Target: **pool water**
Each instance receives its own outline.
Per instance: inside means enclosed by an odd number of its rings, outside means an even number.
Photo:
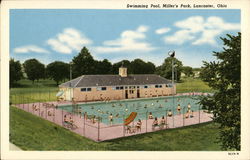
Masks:
[[[144,120],[147,118],[149,113],[152,112],[152,116],[160,118],[163,116],[166,117],[167,112],[170,110],[174,115],[178,114],[177,107],[179,103],[181,107],[181,113],[186,113],[189,102],[191,106],[191,110],[196,111],[200,109],[199,104],[197,104],[198,100],[197,101],[197,96],[179,96],[171,97],[167,97],[163,97],[143,99],[126,100],[106,102],[97,102],[93,103],[78,104],[76,108],[79,112],[79,109],[83,115],[85,111],[89,115],[94,115],[97,117],[101,117],[102,123],[109,124],[109,117],[111,113],[113,116],[113,124],[120,124],[124,122],[122,121],[129,116],[131,112],[138,112],[135,122],[139,119]],[[59,106],[59,108],[72,113],[74,112],[74,107],[71,105],[66,105],[64,106]]]

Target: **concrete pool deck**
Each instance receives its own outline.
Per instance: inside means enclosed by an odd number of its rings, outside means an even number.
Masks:
[[[212,114],[205,113],[204,111],[197,111],[193,112],[193,118],[185,118],[183,114],[175,115],[166,119],[168,126],[163,128],[157,127],[154,130],[152,127],[153,119],[142,120],[141,130],[131,129],[133,131],[128,131],[126,127],[122,124],[109,125],[100,122],[92,123],[92,121],[83,117],[84,116],[74,114],[54,107],[46,107],[45,103],[46,104],[50,104],[59,105],[62,103],[52,102],[48,102],[44,103],[17,104],[16,107],[28,112],[59,125],[68,129],[75,133],[98,142],[112,139],[124,137],[156,131],[165,129],[164,130],[186,126],[212,121]],[[65,126],[63,122],[65,115],[72,118],[76,127],[69,127]],[[135,121],[130,124],[133,129],[137,122]],[[66,102],[63,104],[70,104],[72,103]],[[34,106],[37,106],[37,109],[34,109]],[[157,120],[160,121],[161,117]]]

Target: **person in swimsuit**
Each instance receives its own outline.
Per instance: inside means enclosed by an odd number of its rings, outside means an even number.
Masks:
[[[177,110],[180,115],[181,111],[181,107],[180,104],[178,104],[177,109]]]
[[[153,119],[153,116],[151,111],[148,116],[148,119]]]

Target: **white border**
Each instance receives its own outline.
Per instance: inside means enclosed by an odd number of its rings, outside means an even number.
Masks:
[[[250,0],[219,0],[215,1],[211,0],[181,1],[173,1],[163,0],[151,2],[149,1],[138,1],[101,0],[71,1],[61,1],[57,0],[53,1],[32,1],[2,1],[1,6],[1,82],[1,156],[2,159],[90,159],[88,160],[97,159],[160,159],[235,159],[250,159],[250,141],[249,134],[250,136],[249,123],[249,107],[250,105],[248,100],[249,96],[248,91],[250,88],[249,84],[250,80],[249,67],[248,62],[250,58],[250,47],[249,43],[250,29]],[[158,3],[162,4],[169,3],[176,4],[187,3],[194,4],[192,3],[201,4],[227,4],[227,9],[241,9],[242,42],[242,106],[241,111],[242,115],[241,119],[242,119],[241,125],[242,125],[241,133],[242,137],[242,148],[238,156],[229,156],[227,151],[212,152],[172,152],[168,151],[164,152],[160,152],[156,151],[152,152],[140,151],[142,152],[130,151],[125,152],[121,151],[114,152],[110,151],[69,151],[65,152],[53,151],[9,151],[9,111],[8,107],[9,97],[9,74],[8,76],[9,66],[9,9],[42,9],[117,9],[126,9],[126,4],[132,4],[145,4]]]

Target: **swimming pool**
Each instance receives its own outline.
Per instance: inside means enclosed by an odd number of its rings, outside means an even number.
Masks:
[[[142,99],[126,100],[115,101],[107,102],[97,102],[93,103],[77,104],[77,109],[81,111],[82,116],[86,111],[87,115],[94,115],[97,117],[101,117],[102,123],[109,124],[109,117],[111,113],[113,116],[113,124],[120,124],[124,122],[122,121],[129,116],[131,112],[136,112],[138,113],[135,119],[136,122],[138,119],[145,120],[150,112],[152,112],[152,115],[159,118],[163,116],[166,117],[167,111],[171,110],[174,115],[178,114],[177,107],[180,103],[181,109],[181,113],[186,113],[188,104],[191,106],[191,110],[196,111],[200,109],[198,102],[197,96],[177,96],[173,97],[169,96],[166,97],[162,97]],[[57,108],[73,113],[74,110],[72,105],[66,105],[60,106]]]

